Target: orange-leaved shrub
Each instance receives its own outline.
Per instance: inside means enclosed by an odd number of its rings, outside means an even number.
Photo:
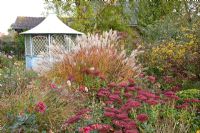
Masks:
[[[53,46],[52,50],[55,61],[50,65],[48,65],[52,67],[44,74],[49,78],[56,78],[60,81],[66,80],[70,77],[73,77],[74,80],[79,83],[83,83],[83,81],[85,74],[83,71],[91,70],[95,70],[95,73],[99,75],[99,77],[108,81],[116,81],[125,80],[132,77],[136,76],[141,70],[141,66],[137,62],[136,56],[141,52],[137,49],[133,51],[128,57],[125,51],[119,44],[119,38],[116,31],[108,31],[110,32],[105,32],[101,35],[97,34],[90,34],[81,36],[76,39],[76,46],[74,46],[71,52],[68,52],[58,46]]]

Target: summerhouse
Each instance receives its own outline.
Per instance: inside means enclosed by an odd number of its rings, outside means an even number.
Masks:
[[[25,37],[25,53],[26,65],[26,69],[33,69],[35,65],[36,65],[39,58],[42,58],[41,54],[45,53],[49,54],[48,59],[44,59],[51,61],[51,57],[50,46],[55,45],[62,45],[65,50],[68,51],[69,51],[75,46],[74,41],[76,37],[83,34],[84,33],[82,33],[71,28],[65,24],[54,14],[50,14],[40,23],[38,25],[31,29],[22,33]]]

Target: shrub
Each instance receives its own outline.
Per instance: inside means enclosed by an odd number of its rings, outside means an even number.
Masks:
[[[183,81],[183,88],[184,90],[189,89],[197,88],[198,90],[200,87],[200,81],[190,80],[185,80],[187,81]]]
[[[186,89],[188,90],[184,90],[177,92],[177,94],[180,98],[185,99],[189,99],[193,98],[200,99],[200,90],[198,89]]]
[[[24,63],[23,61],[19,61],[14,58],[15,57],[10,56],[6,57],[7,56],[0,56],[0,75],[0,87],[2,88],[0,91],[0,97],[3,95],[9,95],[15,93],[20,93],[25,89],[28,82],[38,76],[37,75],[37,74],[31,71],[26,71],[24,68]]]
[[[9,67],[9,65],[11,61],[7,56],[0,53],[0,69],[3,69],[5,67]],[[10,55],[9,57],[11,57]]]
[[[149,68],[149,70],[158,70],[155,72],[158,72],[165,76],[171,76],[175,77],[180,80],[191,80],[189,79],[195,80],[199,80],[199,56],[200,58],[199,50],[200,46],[199,43],[198,34],[199,34],[195,27],[199,26],[199,20],[197,23],[192,25],[192,29],[187,27],[182,28],[182,32],[186,34],[178,38],[182,41],[175,40],[169,39],[171,40],[165,40],[159,44],[157,46],[156,44],[151,48],[146,50],[142,59],[143,65]],[[156,74],[158,73],[153,73]]]
[[[185,58],[187,49],[186,46],[180,45],[175,44],[175,42],[167,42],[166,44],[162,44],[156,47],[153,47],[149,54],[148,52],[145,58],[147,60],[148,64],[149,67],[152,68],[157,69],[163,73],[163,75],[168,75],[179,76],[184,77],[185,75],[184,76],[185,66],[184,68],[185,62]]]

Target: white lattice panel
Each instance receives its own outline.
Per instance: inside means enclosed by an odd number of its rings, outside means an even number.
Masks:
[[[42,52],[46,52],[47,51],[48,43],[48,38],[45,36],[34,36],[32,39],[32,45],[33,55],[38,55],[42,53]]]
[[[71,49],[75,46],[73,41],[72,40],[69,35],[52,35],[51,38],[51,43],[52,45],[56,45],[62,47],[64,47],[65,50],[70,51],[71,51]]]
[[[64,38],[65,38],[66,48],[69,52],[70,51],[75,47],[75,43],[74,42],[71,38],[70,36],[65,35]]]
[[[60,46],[65,45],[64,36],[62,35],[52,35],[51,38],[51,43],[54,45],[62,45]]]

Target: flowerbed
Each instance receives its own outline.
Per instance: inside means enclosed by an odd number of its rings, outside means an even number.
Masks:
[[[66,53],[62,56],[64,60],[60,60],[44,73],[40,77],[34,76],[26,76],[31,73],[19,74],[19,72],[24,70],[22,66],[10,61],[10,67],[2,67],[4,77],[9,72],[11,79],[15,82],[14,87],[8,87],[6,82],[3,85],[4,88],[1,94],[0,105],[1,110],[0,115],[0,131],[5,132],[66,132],[93,133],[97,132],[102,133],[158,133],[162,132],[179,133],[185,132],[189,133],[199,131],[200,123],[200,114],[199,106],[200,102],[199,95],[199,88],[194,89],[182,90],[182,81],[177,83],[177,77],[175,76],[149,69],[144,70],[138,62],[136,56],[140,53],[137,48],[131,55],[127,55],[124,49],[120,49],[117,44],[118,40],[116,32],[109,32],[102,36],[96,35],[84,36],[80,42],[78,52]],[[2,81],[6,81],[10,78],[2,78]],[[90,46],[86,46],[89,42]]]
[[[101,103],[102,109],[103,114],[101,118],[101,123],[94,123],[87,125],[83,127],[78,127],[78,129],[73,129],[82,132],[89,132],[93,131],[106,132],[117,132],[121,133],[126,132],[126,133],[149,132],[157,132],[157,130],[162,130],[166,128],[165,130],[171,126],[176,126],[171,128],[173,129],[168,129],[168,131],[175,132],[181,132],[185,131],[189,132],[193,128],[191,124],[197,118],[196,114],[200,110],[197,110],[196,106],[193,106],[193,103],[199,103],[200,100],[196,99],[184,99],[184,102],[178,103],[179,98],[174,91],[164,91],[160,93],[154,92],[154,93],[148,90],[143,89],[135,84],[133,79],[130,79],[129,82],[124,82],[116,83],[112,82],[105,87],[99,89],[95,97],[97,102]],[[81,116],[80,112],[66,121],[65,125],[69,126],[77,122],[79,123],[83,123],[88,120],[92,121],[92,116],[86,118]],[[165,125],[166,127],[162,127],[165,123],[158,123],[163,121],[167,121],[169,125]],[[92,107],[84,113],[91,112],[91,114],[86,115],[92,115]],[[186,118],[181,118],[184,116]],[[184,125],[184,127],[180,126]]]

